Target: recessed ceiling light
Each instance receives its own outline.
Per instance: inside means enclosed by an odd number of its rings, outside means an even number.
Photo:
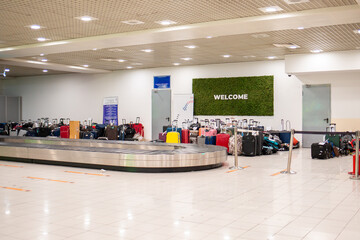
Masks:
[[[130,25],[135,25],[144,24],[144,22],[137,20],[129,20],[125,21],[122,21],[122,23]]]
[[[134,67],[130,66],[125,67],[128,69],[132,69]]]
[[[125,50],[118,48],[111,48],[113,49],[108,49],[108,51],[113,52],[121,52]]]
[[[301,30],[305,29],[303,28],[305,27],[299,27],[296,29]]]
[[[284,10],[278,6],[268,6],[270,7],[258,8],[258,9],[263,12],[266,13],[270,13]]]
[[[46,63],[37,61],[33,61],[29,60],[26,62],[34,64],[41,64],[46,65]]]
[[[46,69],[42,70],[42,72],[47,73],[48,71],[49,70]]]
[[[121,63],[126,61],[127,60],[121,59],[116,60]]]
[[[148,53],[155,51],[151,49],[144,49],[140,51],[142,51]]]
[[[157,21],[154,23],[160,24],[166,26],[175,24],[178,23],[171,20],[163,20],[161,21]]]
[[[99,19],[89,16],[79,16],[81,17],[76,17],[76,19],[78,19],[82,21],[89,22],[90,21],[97,20]]]
[[[320,49],[316,49],[318,50],[312,50],[309,52],[315,53],[319,53],[324,51]]]
[[[89,67],[89,65],[82,65],[82,67],[86,67],[85,68]]]
[[[197,48],[197,46],[193,45],[188,45],[184,47],[191,49]]]
[[[51,39],[47,39],[43,37],[38,37],[40,38],[36,38],[38,39],[36,40],[41,42],[50,40]]]
[[[186,58],[180,58],[183,59],[181,60],[188,61],[193,59],[189,57],[184,57]]]
[[[49,60],[45,58],[40,60],[43,62],[47,62]]]
[[[209,39],[214,38],[212,36],[208,36],[205,38]]]
[[[247,56],[243,56],[243,58],[255,58],[257,56],[253,55],[249,55]]]
[[[360,34],[360,29],[357,29],[352,31],[355,32],[353,33]]]
[[[27,26],[34,30],[37,30],[43,28],[42,26],[34,24],[34,25]]]
[[[6,72],[10,72],[10,69],[9,68],[5,68],[4,71]]]
[[[226,58],[230,58],[232,56],[230,55],[222,55],[222,57]]]
[[[284,0],[285,3],[290,4],[297,4],[309,2],[311,0]]]
[[[276,47],[283,48],[296,49],[301,47],[295,44],[289,43],[285,43],[287,44],[272,44]]]
[[[275,56],[269,56],[266,58],[272,60],[278,58]]]
[[[94,51],[99,50],[96,48],[91,49]]]
[[[179,63],[173,63],[173,65],[178,66],[181,64]]]
[[[255,38],[266,38],[271,36],[269,35],[264,33],[261,33],[257,34],[252,34],[251,36]]]
[[[40,56],[44,56],[43,52],[42,54],[41,52]]]
[[[114,61],[112,62],[120,61],[118,59],[112,58],[103,58],[99,60],[106,61],[110,61],[108,62]]]

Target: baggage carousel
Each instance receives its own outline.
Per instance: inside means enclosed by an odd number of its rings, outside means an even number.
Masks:
[[[109,170],[120,170],[138,172],[167,172],[192,171],[210,169],[222,166],[227,158],[226,148],[212,145],[206,145],[202,146],[191,144],[170,144],[154,142],[102,141],[104,140],[94,140],[78,139],[42,138],[0,136],[0,160],[16,161],[57,165],[94,168]]]

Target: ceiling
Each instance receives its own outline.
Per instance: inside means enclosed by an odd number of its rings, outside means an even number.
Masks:
[[[286,54],[308,53],[312,50],[320,49],[326,52],[358,49],[360,45],[360,35],[353,31],[360,28],[360,6],[357,0],[310,0],[303,3],[289,4],[285,1],[298,2],[302,0],[167,0],[71,0],[54,1],[50,0],[2,0],[0,7],[0,72],[5,67],[10,68],[9,77],[28,76],[77,72],[104,72],[122,69],[134,69],[172,66],[176,63],[183,65],[192,65],[248,61],[262,61],[273,55],[277,59],[283,59]],[[282,10],[277,12],[265,13],[258,9],[278,5]],[[274,46],[274,44],[296,44],[300,48],[294,49]],[[169,26],[163,26],[155,22],[168,19],[177,23]],[[87,23],[76,18],[83,16],[90,16],[96,19]],[[137,20],[143,24],[129,25],[122,21]],[[29,26],[35,24],[42,26],[40,30],[32,30]],[[40,36],[49,40],[40,43],[36,40]],[[43,73],[42,69],[48,69],[48,73]],[[193,49],[184,46],[195,45]],[[149,48],[153,52],[143,52]],[[48,62],[41,62],[45,57]],[[191,58],[191,60],[185,60],[181,58]],[[222,56],[231,55],[227,58]]]

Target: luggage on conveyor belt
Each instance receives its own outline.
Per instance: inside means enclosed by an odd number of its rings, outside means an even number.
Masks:
[[[166,142],[167,143],[180,143],[181,141],[181,137],[180,135],[181,129],[177,128],[177,120],[174,120],[172,125],[171,130],[167,129]]]

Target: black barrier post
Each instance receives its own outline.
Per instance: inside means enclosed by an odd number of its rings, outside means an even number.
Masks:
[[[282,174],[296,174],[296,172],[295,171],[291,171],[292,152],[293,150],[293,142],[295,131],[294,129],[291,129],[290,143],[289,150],[288,158],[287,169],[283,171],[279,172]]]
[[[360,180],[359,173],[359,138],[360,132],[358,131],[356,131],[356,148],[355,165],[355,170],[354,175],[349,178],[355,180]]]

